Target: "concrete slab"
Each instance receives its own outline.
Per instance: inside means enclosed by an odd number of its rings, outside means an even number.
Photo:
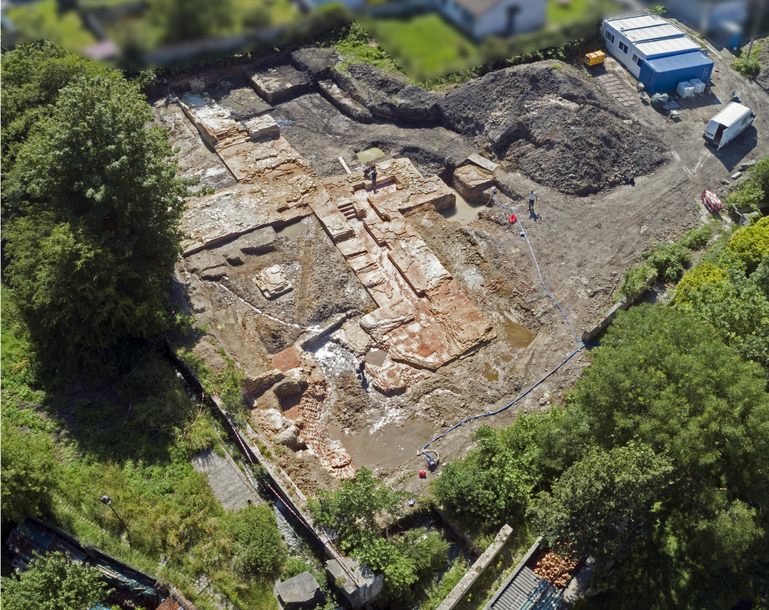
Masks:
[[[192,465],[195,470],[207,475],[209,484],[214,494],[226,510],[237,511],[251,504],[258,504],[263,503],[254,489],[229,455],[219,455],[212,447],[192,458]]]

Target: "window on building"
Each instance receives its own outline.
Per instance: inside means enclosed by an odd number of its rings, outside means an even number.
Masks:
[[[634,53],[632,57],[632,61],[637,63],[638,56]]]
[[[620,42],[618,46],[623,52],[627,54],[629,49],[628,45],[622,42]]]
[[[643,59],[639,57],[636,61],[637,65],[640,67],[642,65]]]
[[[609,32],[610,31],[605,31],[605,38],[613,43],[614,41],[614,35]]]

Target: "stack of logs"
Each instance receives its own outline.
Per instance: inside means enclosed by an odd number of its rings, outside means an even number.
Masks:
[[[560,589],[566,586],[571,577],[571,573],[579,562],[577,558],[563,557],[549,550],[539,561],[533,569],[534,573],[541,578],[548,580],[555,588]]]

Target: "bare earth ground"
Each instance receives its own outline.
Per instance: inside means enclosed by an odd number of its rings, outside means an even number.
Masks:
[[[370,109],[385,108],[369,124],[352,120],[313,88],[271,103],[280,133],[320,178],[343,175],[340,155],[353,171],[361,167],[354,153],[376,145],[386,154],[382,161],[406,156],[425,177],[438,174],[445,178],[470,154],[477,152],[501,165],[494,173],[500,202],[514,207],[525,227],[547,287],[561,305],[578,337],[611,305],[624,272],[651,243],[673,239],[708,219],[697,198],[705,187],[723,194],[741,163],[766,157],[769,147],[763,137],[769,127],[769,99],[761,87],[743,79],[730,68],[730,55],[710,49],[715,65],[711,95],[681,101],[682,115],[677,121],[639,101],[632,76],[611,59],[597,69],[543,62],[499,72],[423,101],[429,109],[423,121],[386,118],[404,85],[398,85]],[[496,338],[481,343],[437,370],[420,370],[404,392],[384,395],[371,386],[371,374],[379,365],[372,344],[359,353],[344,341],[323,339],[303,345],[308,359],[282,368],[303,367],[303,378],[264,381],[279,359],[295,357],[285,350],[323,325],[343,324],[349,337],[361,332],[357,321],[377,307],[317,218],[309,210],[295,209],[301,223],[276,234],[273,250],[251,256],[218,279],[204,280],[190,269],[190,256],[178,268],[179,298],[210,332],[196,350],[215,367],[224,364],[215,351],[222,346],[253,378],[254,421],[268,446],[289,448],[272,452],[301,487],[309,492],[335,483],[319,464],[302,414],[316,409],[325,441],[340,440],[355,465],[371,467],[393,480],[408,473],[404,487],[417,496],[435,473],[419,480],[414,473],[426,465],[417,452],[425,443],[464,418],[498,409],[547,373],[580,346],[555,305],[545,294],[525,240],[507,221],[508,212],[495,206],[481,207],[477,220],[465,225],[447,219],[428,205],[404,213],[405,218],[493,328]],[[434,444],[444,464],[464,454],[478,425],[508,426],[519,411],[546,410],[551,402],[561,400],[588,362],[584,350],[511,410],[467,424]],[[184,175],[197,175],[216,190],[236,183],[224,164],[173,104],[153,103],[159,124],[171,127],[171,142],[180,147]],[[730,101],[730,91],[758,114],[753,126],[718,154],[701,138],[706,122]],[[249,278],[274,264],[282,265],[294,289],[274,300],[266,299]],[[595,78],[604,73],[615,75],[634,103],[622,106]],[[540,200],[529,215],[524,197],[533,188]],[[270,408],[282,414],[271,430],[263,423]],[[356,375],[363,360],[369,362],[364,382]],[[362,70],[356,87],[372,76]],[[219,247],[203,250],[219,257]]]

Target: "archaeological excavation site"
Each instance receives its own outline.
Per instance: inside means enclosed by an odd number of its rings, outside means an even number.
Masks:
[[[691,118],[665,128],[666,118],[639,101],[624,104],[584,67],[545,61],[491,72],[443,93],[431,92],[365,64],[347,64],[330,48],[302,48],[179,73],[170,78],[171,97],[149,92],[157,125],[167,130],[184,177],[199,181],[182,219],[183,247],[174,278],[174,298],[180,309],[195,318],[196,340],[191,349],[215,373],[234,365],[243,374],[242,395],[248,407],[248,440],[275,478],[287,486],[300,511],[303,500],[353,477],[362,466],[418,502],[445,465],[467,454],[479,425],[509,426],[520,412],[545,411],[561,400],[580,375],[597,329],[616,300],[623,272],[652,241],[674,239],[702,220],[696,198],[704,183],[718,185],[730,165],[682,142],[698,133],[709,107],[691,108]],[[366,602],[366,577],[355,575],[348,600]],[[732,88],[732,72],[714,74],[714,89]],[[628,79],[610,61],[604,69],[630,87]],[[739,160],[751,150],[736,144],[729,153]],[[538,197],[533,209],[527,206],[531,191]]]

